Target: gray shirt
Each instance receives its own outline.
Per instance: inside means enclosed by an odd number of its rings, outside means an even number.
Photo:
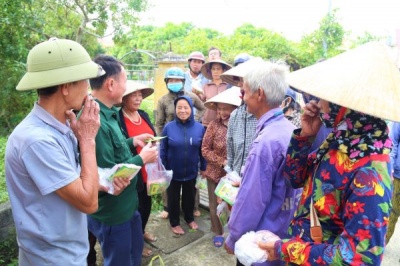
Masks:
[[[240,106],[231,113],[228,125],[227,138],[227,165],[234,171],[240,174],[247,157],[249,149],[253,141],[255,136],[255,132],[257,124],[257,120],[255,116],[247,112],[245,104],[243,104]]]

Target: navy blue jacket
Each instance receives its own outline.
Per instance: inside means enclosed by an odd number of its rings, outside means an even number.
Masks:
[[[176,115],[176,110],[175,113],[175,119],[165,125],[161,136],[168,136],[162,140],[160,150],[160,156],[163,164],[167,170],[173,170],[173,179],[179,181],[185,181],[193,179],[197,177],[199,169],[199,162],[200,164],[200,170],[203,171],[206,169],[206,162],[201,153],[202,139],[206,130],[199,122],[195,121],[193,111],[193,103],[189,96],[179,96],[174,102],[175,107],[177,102],[179,99],[185,99],[191,107],[192,111],[189,119],[184,124]]]

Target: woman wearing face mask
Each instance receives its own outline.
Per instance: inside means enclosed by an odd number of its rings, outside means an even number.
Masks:
[[[293,187],[303,187],[303,192],[296,214],[289,227],[289,239],[284,239],[274,242],[259,243],[259,246],[267,251],[269,260],[279,259],[291,264],[302,265],[380,265],[385,246],[385,239],[391,207],[392,185],[389,169],[391,144],[385,119],[400,121],[400,114],[395,103],[399,100],[400,76],[394,64],[390,59],[383,44],[369,43],[318,64],[290,73],[289,83],[292,87],[320,98],[318,102],[314,100],[306,104],[301,120],[302,128],[294,131],[287,153],[284,174]],[[311,151],[312,141],[322,124],[333,130],[315,153]]]
[[[174,102],[179,96],[183,96],[185,95],[190,97],[193,103],[193,105],[198,111],[194,117],[197,122],[201,116],[205,109],[203,102],[199,98],[198,96],[191,92],[184,91],[185,76],[183,71],[177,67],[172,67],[166,71],[164,80],[168,89],[168,93],[160,98],[157,105],[155,124],[156,132],[158,136],[161,136],[163,129],[166,124],[174,119],[175,115]],[[160,216],[165,219],[168,218],[167,201],[168,203],[166,191],[162,194],[164,209]]]
[[[300,105],[296,100],[296,92],[289,88],[287,88],[284,101],[282,103],[281,107],[285,117],[294,125],[295,125],[297,129],[301,127],[301,112],[300,114],[301,109]]]
[[[207,128],[202,145],[202,154],[207,162],[207,167],[204,175],[207,179],[208,196],[211,222],[211,231],[216,234],[213,241],[216,247],[221,247],[223,244],[223,228],[216,214],[217,206],[217,197],[214,192],[221,178],[226,175],[224,167],[227,163],[227,143],[226,139],[228,122],[232,111],[238,107],[241,103],[240,87],[232,87],[232,88],[223,92],[212,98],[205,103],[206,107],[217,112],[218,114],[218,118],[211,122]]]
[[[173,120],[175,112],[173,104],[176,99],[180,96],[186,95],[190,97],[193,103],[193,105],[198,111],[195,116],[197,122],[205,109],[203,102],[199,98],[198,96],[191,92],[184,91],[185,76],[183,71],[177,67],[172,67],[166,71],[164,80],[167,88],[168,89],[168,93],[160,98],[157,105],[157,113],[155,123],[156,131],[157,135],[161,134],[165,124]]]

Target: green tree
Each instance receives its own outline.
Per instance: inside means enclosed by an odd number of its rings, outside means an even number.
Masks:
[[[352,48],[366,43],[372,41],[378,41],[383,39],[383,37],[379,37],[372,34],[368,32],[364,32],[363,35],[359,36],[358,35],[352,45]]]
[[[24,71],[27,54],[34,45],[51,37],[72,39],[81,43],[92,56],[105,52],[96,39],[104,35],[108,27],[114,29],[114,36],[121,36],[124,29],[132,27],[138,20],[137,14],[147,8],[147,0],[37,0],[33,1],[29,0],[14,1],[0,0],[1,8],[0,13],[0,35],[8,37],[0,39],[0,58],[2,63],[0,67],[0,79],[4,82],[2,90],[0,117],[0,134],[6,134],[11,131],[20,120],[27,114],[36,98],[36,94],[31,92],[16,92],[15,88]]]
[[[0,0],[1,7],[0,12],[0,35],[5,38],[0,38],[0,78],[3,82],[2,87],[2,91],[0,99],[0,135],[6,135],[26,114],[31,107],[35,96],[31,93],[16,93],[15,88],[24,71],[25,65],[24,66],[25,59],[30,47],[34,45],[38,39],[37,35],[32,33],[28,28],[35,27],[34,23],[25,15],[26,1],[14,1]]]
[[[332,57],[342,52],[340,48],[342,44],[345,35],[345,31],[342,25],[338,21],[336,14],[338,10],[334,10],[320,21],[318,29],[309,34],[305,35],[297,46],[295,55],[299,62],[301,67],[307,66],[315,63],[319,59],[325,57],[327,58]],[[324,49],[324,40],[327,46],[326,55]]]
[[[186,37],[191,35],[196,30],[193,25],[193,24],[184,22],[180,24],[166,23],[164,27],[144,26],[136,26],[131,28],[124,36],[120,36],[114,40],[116,45],[109,51],[118,58],[124,57],[123,59],[124,63],[133,64],[154,64],[154,59],[144,53],[133,53],[125,57],[126,54],[136,50],[141,50],[146,51],[158,58],[160,58],[170,51],[177,54],[186,54],[184,47],[188,42],[184,40]]]

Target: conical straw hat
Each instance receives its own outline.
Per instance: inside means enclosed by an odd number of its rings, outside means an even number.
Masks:
[[[345,52],[337,56],[327,60],[293,72],[289,74],[288,82],[291,87],[339,105],[380,118],[395,121],[400,121],[400,110],[398,106],[400,102],[400,73],[395,64],[389,55],[385,45],[377,42],[371,42]]]
[[[210,61],[202,65],[201,70],[202,75],[207,78],[207,79],[212,80],[211,67],[212,64],[214,63],[218,63],[222,65],[224,69],[224,72],[232,68],[233,67],[224,61],[220,59],[216,59],[211,61]]]
[[[152,94],[153,94],[154,90],[155,89],[151,88],[145,84],[144,84],[140,82],[131,80],[127,80],[126,86],[126,90],[123,96],[126,96],[136,91],[142,91],[142,98],[144,99]]]
[[[255,62],[259,62],[263,60],[260,57],[256,57],[249,60],[239,65],[228,70],[221,74],[221,78],[223,81],[228,83],[234,86],[238,86],[238,84],[239,80],[245,76],[252,67]]]
[[[241,97],[240,88],[234,86],[220,93],[206,101],[204,105],[208,108],[215,111],[217,110],[217,104],[220,103],[224,103],[229,104],[234,106],[238,106],[240,105],[242,101]]]

